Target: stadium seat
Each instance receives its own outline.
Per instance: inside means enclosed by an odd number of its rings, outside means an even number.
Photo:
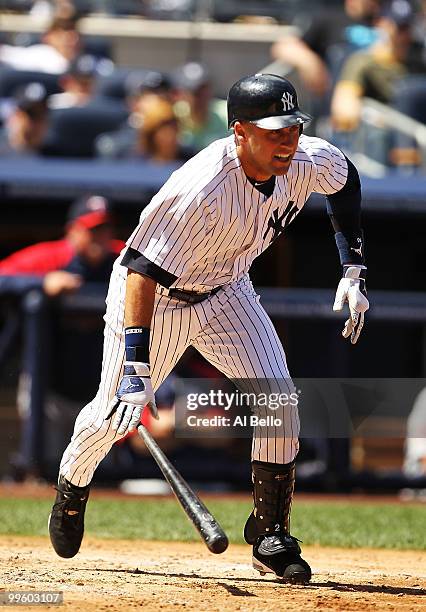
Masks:
[[[49,95],[62,91],[58,83],[59,75],[50,74],[36,71],[17,70],[4,66],[0,68],[0,98],[7,98],[12,97],[17,88],[31,82],[39,82],[43,84],[46,90]]]
[[[101,133],[115,131],[126,119],[128,112],[122,104],[97,99],[86,106],[54,110],[51,114],[51,123],[43,152],[45,155],[52,156],[75,157],[93,157],[95,153],[94,148],[94,142]]]
[[[128,94],[129,84],[138,77],[142,77],[147,74],[150,70],[141,68],[136,69],[132,68],[117,68],[109,75],[98,79],[97,89],[96,94],[100,96],[117,100],[124,100]]]

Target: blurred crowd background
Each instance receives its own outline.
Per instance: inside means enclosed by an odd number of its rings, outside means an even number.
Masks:
[[[226,91],[237,78],[258,71],[289,76],[300,92],[301,106],[315,117],[306,132],[337,144],[355,162],[362,174],[372,309],[359,347],[346,347],[339,335],[341,320],[329,311],[340,272],[323,198],[311,197],[303,219],[256,263],[252,274],[282,339],[294,378],[376,378],[384,398],[398,379],[413,379],[400,399],[400,413],[376,417],[350,439],[322,436],[304,441],[300,457],[301,486],[318,490],[359,487],[372,490],[405,490],[408,496],[426,487],[426,397],[423,389],[426,370],[425,216],[426,84],[426,2],[415,0],[0,0],[0,191],[2,200],[0,232],[0,439],[0,477],[5,479],[54,478],[57,462],[68,439],[75,416],[96,389],[101,360],[103,300],[112,262],[136,223],[141,210],[174,169],[211,142],[227,136]],[[216,377],[218,372],[190,351],[158,394],[163,418],[149,426],[188,477],[217,487],[239,489],[248,487],[250,440],[226,438],[182,440],[174,437],[173,414],[176,377]],[[157,469],[134,436],[116,447],[98,472],[101,482],[121,482],[125,477],[158,477]]]

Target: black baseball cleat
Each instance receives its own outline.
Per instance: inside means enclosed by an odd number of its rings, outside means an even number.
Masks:
[[[261,536],[259,537],[253,547],[253,567],[263,575],[267,573],[273,573],[278,578],[286,582],[297,584],[305,584],[309,582],[311,578],[311,569],[307,562],[300,556],[301,550],[296,538],[281,532],[273,535]]]
[[[78,552],[80,548],[84,532],[84,516],[86,504],[89,496],[90,486],[82,487],[76,487],[69,482],[61,475],[58,484],[55,488],[57,492],[56,498],[48,522],[50,538],[53,548],[58,555],[65,558],[70,558],[75,556]]]

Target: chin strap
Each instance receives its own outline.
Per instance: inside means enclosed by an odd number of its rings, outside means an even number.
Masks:
[[[253,461],[252,466],[254,508],[247,521],[244,530],[244,537],[247,543],[254,544],[259,536],[272,534],[279,532],[289,535],[290,531],[290,513],[293,496],[295,477],[295,461],[283,465],[265,462]]]

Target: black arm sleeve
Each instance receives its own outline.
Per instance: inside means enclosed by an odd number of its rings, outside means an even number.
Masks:
[[[358,171],[350,160],[346,157],[348,168],[348,173],[347,180],[343,188],[339,191],[333,194],[327,195],[327,211],[330,217],[335,233],[335,238],[339,253],[342,265],[353,263],[353,264],[364,265],[364,240],[361,225],[361,186]]]
[[[179,278],[168,272],[152,262],[136,250],[129,247],[123,257],[121,264],[130,269],[151,278],[164,287],[168,288]]]

